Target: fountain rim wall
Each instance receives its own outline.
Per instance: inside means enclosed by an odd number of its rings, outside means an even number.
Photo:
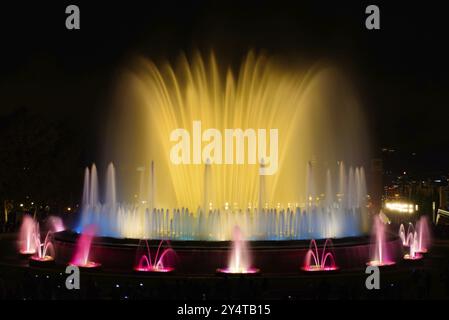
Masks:
[[[230,249],[232,241],[228,240],[221,241],[213,240],[180,240],[158,239],[114,238],[116,237],[109,237],[95,236],[91,244],[96,246],[117,247],[137,247],[140,241],[147,240],[150,247],[157,247],[161,241],[165,241],[177,249],[199,249],[203,248],[214,249]],[[252,249],[259,249],[282,248],[288,249],[301,248],[301,249],[308,248],[312,239],[303,239],[299,240],[248,240]],[[372,236],[368,233],[363,235],[339,238],[330,238],[333,248],[346,247],[358,245],[371,245]],[[71,230],[65,230],[60,232],[54,233],[54,238],[56,242],[75,243],[80,234]],[[388,237],[387,242],[398,240],[399,236],[392,233],[387,235]],[[320,247],[326,239],[314,239]]]
[[[275,274],[287,274],[299,272],[310,244],[310,240],[276,240],[248,241],[254,266],[260,269],[262,273]],[[175,249],[177,260],[176,267],[176,273],[189,275],[196,274],[213,274],[216,269],[227,265],[232,241],[212,241],[174,240],[169,242],[171,248]],[[128,272],[133,269],[140,240],[136,239],[127,239],[98,237],[93,239],[91,249],[94,261],[100,262],[104,268],[113,271],[118,270]],[[337,263],[340,268],[348,270],[365,268],[369,260],[372,243],[370,235],[333,239],[333,245],[331,250],[335,253]],[[72,231],[63,231],[55,234],[54,240],[56,253],[56,262],[60,264],[68,264],[73,254],[79,234]],[[392,254],[393,260],[398,261],[402,258],[402,243],[398,235],[388,234],[386,244]],[[160,240],[149,240],[149,247],[154,251],[159,244]],[[321,249],[324,243],[324,239],[320,239],[317,246]]]

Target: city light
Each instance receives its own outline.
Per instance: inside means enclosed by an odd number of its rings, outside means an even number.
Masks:
[[[402,213],[411,213],[415,212],[415,205],[411,203],[394,201],[395,202],[385,202],[385,209],[386,209],[390,211]]]

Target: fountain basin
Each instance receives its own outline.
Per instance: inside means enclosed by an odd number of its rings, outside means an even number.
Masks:
[[[98,269],[100,268],[102,264],[100,263],[95,262],[91,261],[88,261],[84,264],[75,264],[69,263],[69,265],[77,266],[78,268],[83,269]]]
[[[27,258],[31,257],[32,256],[36,253],[36,250],[20,250],[19,252],[20,256]]]
[[[397,262],[386,260],[388,261],[384,261],[372,260],[366,263],[367,266],[382,267],[391,267],[397,264],[395,263]]]
[[[134,271],[139,273],[142,274],[149,273],[147,274],[156,273],[170,273],[174,271],[175,269],[172,267],[157,267],[159,268],[153,267],[136,267],[135,266]]]
[[[410,261],[417,260],[421,260],[423,257],[424,256],[419,253],[415,253],[415,255],[413,256],[409,254],[405,254],[404,256],[404,260],[412,260]]]
[[[170,241],[171,246],[176,252],[176,272],[180,274],[215,274],[217,269],[228,264],[229,251],[232,245],[230,241]],[[294,240],[290,241],[248,241],[251,249],[252,263],[266,274],[289,273],[293,274],[298,272],[298,262],[303,260],[309,248],[310,240]],[[91,258],[102,264],[103,269],[126,272],[134,272],[136,252],[140,240],[135,239],[124,239],[100,237],[92,239]],[[342,269],[364,269],[370,255],[370,236],[362,236],[336,239],[332,239],[334,252],[337,264]],[[56,263],[65,265],[70,262],[79,235],[71,231],[66,230],[55,234],[54,241],[56,256]],[[400,261],[403,257],[402,246],[400,238],[394,234],[386,238],[386,244],[393,260]],[[159,239],[149,242],[150,247],[155,250],[159,244]],[[318,246],[322,245],[325,241],[318,240]]]
[[[247,275],[258,274],[260,271],[260,269],[256,268],[250,268],[243,270],[237,272],[232,270],[228,268],[218,268],[216,271],[217,274],[236,275]]]
[[[302,267],[301,270],[305,272],[317,273],[321,273],[334,272],[339,271],[339,267],[322,267],[318,265],[312,265],[314,266]]]
[[[53,257],[47,255],[47,256],[44,257],[32,256],[29,258],[29,265],[31,266],[42,267],[46,267],[51,266],[55,264],[55,261]]]

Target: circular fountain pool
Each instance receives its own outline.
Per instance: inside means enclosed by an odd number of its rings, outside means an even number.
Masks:
[[[170,240],[172,264],[176,264],[176,271],[190,274],[213,273],[219,268],[234,273],[245,273],[257,269],[269,273],[298,272],[306,259],[310,269],[358,268],[364,266],[370,255],[370,238],[363,236],[370,231],[370,219],[364,163],[367,137],[363,118],[350,85],[337,70],[329,67],[305,70],[250,52],[240,65],[240,72],[217,62],[213,53],[208,60],[196,53],[191,61],[183,57],[176,68],[169,64],[158,66],[149,61],[140,61],[127,87],[133,104],[117,105],[109,117],[115,132],[109,135],[106,158],[117,160],[123,170],[116,180],[116,170],[111,162],[106,169],[104,189],[100,187],[100,180],[95,164],[85,170],[83,194],[79,220],[73,232],[61,232],[55,235],[56,256],[59,263],[97,261],[106,268],[129,270],[164,270],[166,266],[165,248],[161,254],[160,240],[151,240],[144,253],[139,253],[141,241],[132,239],[159,239]],[[382,242],[394,256],[399,255],[400,243],[396,237]],[[310,239],[332,239],[332,253],[326,252],[324,241],[318,241],[315,252],[310,253]],[[87,239],[83,238],[88,228],[96,228]],[[328,260],[333,262],[331,268],[325,264]],[[347,167],[344,162],[357,165]],[[321,253],[325,258],[317,262]],[[75,243],[79,233],[81,240]],[[322,253],[318,249],[324,244]]]
[[[231,248],[231,242],[227,241],[171,241],[170,245],[176,253],[176,257],[174,263],[177,273],[188,274],[214,274],[216,269],[228,265],[229,252]],[[296,273],[300,271],[305,257],[309,249],[309,240],[294,240],[292,241],[249,241],[248,245],[251,251],[252,265],[260,269],[264,273]],[[101,262],[104,270],[132,272],[136,262],[136,253],[139,246],[139,240],[133,239],[121,239],[100,237],[93,240],[90,252],[91,259]],[[336,262],[340,269],[350,269],[365,268],[370,256],[371,242],[369,236],[333,239],[333,252]],[[55,234],[56,263],[63,264],[69,263],[73,255],[79,234],[69,231],[65,231]],[[398,236],[391,236],[385,241],[385,246],[389,252],[391,258],[399,262],[402,257],[402,245]],[[159,241],[150,241],[149,246],[155,251],[159,245]],[[325,241],[318,241],[319,248]]]

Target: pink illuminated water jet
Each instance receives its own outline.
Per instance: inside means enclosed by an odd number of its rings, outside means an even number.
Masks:
[[[139,249],[138,252],[138,256],[139,256],[137,265],[134,269],[135,271],[144,272],[158,272],[165,273],[173,271],[175,269],[167,264],[171,264],[170,263],[167,258],[171,255],[175,256],[175,252],[171,247],[161,248],[164,243],[168,246],[170,244],[166,241],[162,240],[160,242],[154,257],[152,257],[150,249],[147,240],[144,240],[145,245],[146,249],[146,253],[139,255]],[[141,241],[138,246],[140,246]]]
[[[47,221],[47,225],[48,229],[49,230],[54,233],[55,232],[60,232],[65,230],[65,227],[61,218],[57,216],[50,216]]]
[[[229,260],[229,264],[227,268],[221,268],[217,269],[217,273],[232,274],[257,274],[260,270],[256,268],[251,267],[249,251],[247,243],[243,237],[242,233],[239,227],[235,225],[233,232],[233,236],[232,247]]]
[[[36,234],[36,223],[32,217],[28,215],[24,215],[19,234],[19,250],[20,254],[27,255],[31,255],[36,253],[36,244],[35,240]]]
[[[408,234],[406,243],[407,242],[409,250],[409,253],[404,255],[404,259],[407,260],[418,260],[423,258],[422,254],[417,251],[418,249],[418,243],[419,241],[418,234],[415,230],[415,232],[411,233]]]
[[[403,224],[400,225],[399,232],[399,236],[402,242],[403,247],[408,247],[410,246],[410,242],[412,238],[415,231],[415,228],[413,224],[411,223],[408,224],[407,232],[405,232],[405,228]]]
[[[427,253],[429,249],[431,240],[431,234],[430,229],[429,220],[427,216],[421,216],[416,225],[417,238],[416,251],[418,253]]]
[[[404,260],[418,260],[422,258],[423,254],[427,252],[430,245],[430,229],[428,219],[426,216],[421,216],[421,218],[417,221],[415,226],[410,223],[406,234],[404,224],[400,224],[399,235],[402,241],[403,247],[409,249],[408,253],[404,255]]]
[[[304,264],[302,270],[310,272],[319,271],[333,271],[338,270],[338,266],[336,265],[334,256],[332,252],[331,253],[332,241],[329,239],[326,240],[320,256],[316,242],[314,239],[312,239],[309,246],[309,249],[306,254]]]
[[[51,236],[52,232],[48,231],[43,242],[42,243],[41,238],[39,224],[37,222],[35,229],[35,237],[34,237],[36,252],[33,256],[30,257],[31,263],[37,263],[42,264],[49,263],[53,263],[55,258],[55,253],[53,244],[51,240]]]
[[[101,264],[96,262],[90,261],[89,258],[91,246],[92,241],[96,231],[96,227],[92,225],[88,225],[78,239],[76,244],[75,253],[70,263],[72,265],[85,268],[97,268],[101,266]]]
[[[390,257],[386,243],[386,234],[385,225],[380,219],[379,215],[374,216],[373,233],[373,238],[371,246],[371,260],[366,265],[373,266],[390,266],[396,264]]]

